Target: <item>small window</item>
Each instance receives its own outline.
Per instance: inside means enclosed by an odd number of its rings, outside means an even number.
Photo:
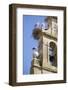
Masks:
[[[54,61],[54,49],[50,47],[49,50],[49,59],[51,63],[51,65]]]

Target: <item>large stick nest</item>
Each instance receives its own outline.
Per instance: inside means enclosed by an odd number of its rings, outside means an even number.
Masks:
[[[37,28],[33,30],[32,34],[33,38],[37,40],[41,37],[42,33],[42,30],[38,28]]]

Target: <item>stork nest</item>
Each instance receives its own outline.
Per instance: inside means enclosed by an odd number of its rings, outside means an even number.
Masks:
[[[32,34],[33,38],[37,40],[41,37],[42,33],[42,30],[37,28],[33,30]]]

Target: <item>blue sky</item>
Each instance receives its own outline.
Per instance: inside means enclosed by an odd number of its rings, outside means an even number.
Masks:
[[[30,70],[32,58],[32,48],[37,46],[37,41],[33,39],[35,38],[32,37],[32,32],[34,28],[34,25],[38,22],[42,23],[43,21],[44,23],[45,16],[34,16],[28,15],[24,15],[23,17],[24,21],[23,19],[24,25],[24,42],[23,40],[24,44],[24,52],[23,65],[24,71],[23,69],[23,74],[26,75],[30,73]]]

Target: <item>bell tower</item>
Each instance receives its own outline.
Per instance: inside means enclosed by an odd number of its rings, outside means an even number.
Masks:
[[[38,45],[37,49],[38,55],[37,57],[33,57],[32,60],[30,72],[32,74],[39,74],[43,73],[41,74],[48,73],[57,73],[57,36],[58,32],[57,21],[57,17],[53,16],[47,16],[49,17],[45,18],[45,23],[40,25],[41,24],[36,24],[32,34],[35,40],[36,39],[38,43]],[[46,21],[47,23],[47,27],[45,27]]]

